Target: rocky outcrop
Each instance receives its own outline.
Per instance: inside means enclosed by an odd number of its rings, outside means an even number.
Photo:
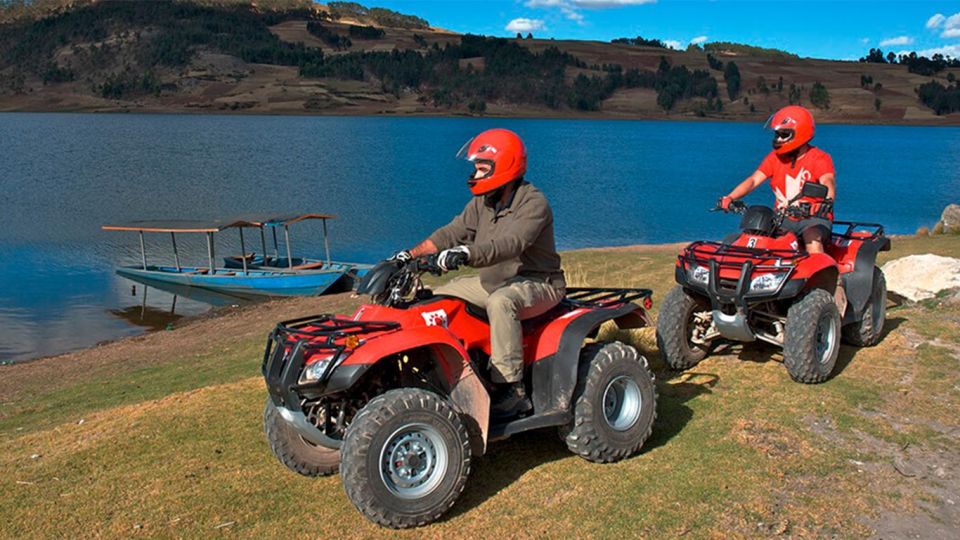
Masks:
[[[960,204],[950,204],[944,209],[937,227],[939,229],[944,233],[953,234],[960,234]]]
[[[888,291],[893,297],[908,300],[914,302],[934,297],[941,291],[960,287],[960,259],[929,254],[911,255],[888,262],[882,268],[886,278]]]

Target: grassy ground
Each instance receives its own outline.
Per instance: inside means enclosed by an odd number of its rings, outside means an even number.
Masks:
[[[464,495],[444,521],[397,537],[737,537],[903,536],[915,530],[927,537],[947,536],[959,526],[958,499],[960,380],[960,303],[944,298],[914,306],[890,308],[884,342],[872,349],[843,348],[836,376],[825,384],[810,387],[791,382],[774,349],[758,345],[730,347],[686,373],[672,375],[655,359],[660,398],[654,434],[639,456],[614,465],[594,465],[570,454],[551,429],[493,444],[488,454],[476,462]],[[0,537],[202,537],[225,534],[253,537],[375,537],[386,532],[367,522],[348,502],[337,477],[310,480],[289,472],[271,456],[259,423],[265,394],[258,370],[262,340],[275,320],[311,312],[350,308],[358,300],[345,296],[278,302],[187,323],[182,327],[26,365],[0,368]],[[572,283],[649,286],[660,300],[672,284],[673,248],[576,251],[563,257]],[[900,239],[883,259],[926,252],[960,257],[960,237]],[[657,359],[649,331],[623,335]]]

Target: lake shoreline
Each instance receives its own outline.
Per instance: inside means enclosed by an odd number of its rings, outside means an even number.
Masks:
[[[322,112],[299,111],[295,109],[266,111],[240,110],[233,111],[224,109],[212,110],[191,108],[157,107],[132,108],[126,107],[107,108],[95,107],[58,108],[0,108],[0,114],[60,114],[122,115],[127,114],[202,116],[281,117],[330,117],[383,118],[396,119],[400,118],[465,119],[569,120],[681,122],[734,123],[763,123],[767,116],[733,115],[722,117],[699,117],[687,114],[670,115],[620,114],[602,111],[590,112],[566,111],[526,111],[515,114],[503,114],[489,113],[481,115],[461,113],[419,111],[415,112],[389,111],[368,112],[353,110],[334,110]],[[942,127],[953,128],[960,127],[960,112],[938,118],[943,120],[920,119],[891,122],[883,118],[870,119],[858,118],[827,118],[818,120],[819,125],[920,127]]]

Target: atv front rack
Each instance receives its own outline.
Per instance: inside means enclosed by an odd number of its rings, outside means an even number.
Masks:
[[[689,245],[679,257],[682,262],[705,266],[716,264],[720,267],[742,269],[745,263],[750,262],[753,270],[778,270],[795,266],[801,260],[808,257],[807,253],[796,250],[752,248],[732,245],[711,241],[698,241]],[[726,260],[718,260],[719,256]]]
[[[641,299],[644,308],[649,310],[652,306],[652,290],[643,288],[603,288],[581,287],[566,288],[566,297],[567,301],[579,307],[594,308],[603,308],[626,303]]]
[[[399,323],[388,322],[357,321],[329,315],[317,315],[280,322],[267,338],[261,369],[272,398],[291,408],[299,407],[300,401],[299,390],[322,386],[345,358],[343,353],[348,347],[345,341],[348,337],[388,331],[399,328]],[[300,376],[309,357],[324,353],[330,359],[315,382],[300,384]]]

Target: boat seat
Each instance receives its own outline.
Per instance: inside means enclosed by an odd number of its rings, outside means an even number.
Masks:
[[[204,275],[206,274],[210,271],[206,268],[197,268],[196,270],[188,272],[184,272],[183,274],[188,275],[199,275],[197,274]]]
[[[256,256],[256,252],[250,252],[250,253],[238,256],[231,256],[227,258],[230,260],[239,261],[246,260],[249,262],[253,260]]]
[[[323,267],[325,263],[323,262],[314,262],[316,263],[311,263],[293,266],[293,267],[285,268],[283,269],[294,270],[302,270],[319,269]]]

